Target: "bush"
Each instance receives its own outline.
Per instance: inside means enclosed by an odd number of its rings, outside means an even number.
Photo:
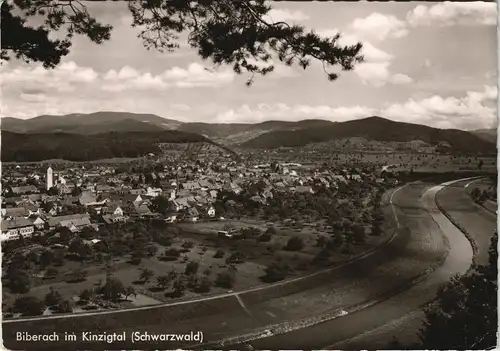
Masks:
[[[58,292],[52,288],[50,288],[50,292],[45,296],[45,305],[50,307],[51,306],[55,306],[59,304],[61,300],[61,296],[59,292]]]
[[[276,230],[275,227],[268,227],[265,233],[265,234],[274,235],[276,234]]]
[[[9,289],[14,293],[21,293],[21,294],[29,292],[31,287],[31,282],[29,277],[27,273],[20,271],[15,273],[9,274],[10,278],[9,279]]]
[[[325,237],[323,236],[319,236],[317,239],[316,246],[319,247],[324,247],[326,245],[327,241]]]
[[[183,248],[186,249],[192,249],[194,246],[194,242],[190,241],[185,241],[182,245]]]
[[[225,253],[224,252],[222,249],[218,249],[214,255],[213,257],[216,258],[223,258]]]
[[[199,268],[199,263],[197,262],[188,262],[185,269],[185,274],[188,275],[195,275],[197,272]]]
[[[235,264],[244,262],[244,256],[241,252],[237,251],[233,253],[225,260],[226,264],[228,264],[235,263]]]
[[[304,243],[302,239],[299,237],[291,237],[284,248],[285,250],[290,251],[299,251],[304,247]]]
[[[173,261],[177,260],[180,256],[181,252],[178,250],[174,248],[170,248],[170,249],[165,250],[162,256],[159,257],[159,259],[166,261]]]
[[[263,281],[269,283],[271,283],[283,280],[286,278],[290,270],[286,265],[273,263],[272,265],[266,267],[265,271],[265,275],[260,279]]]
[[[323,264],[327,262],[329,257],[330,257],[330,252],[326,249],[322,249],[312,260],[312,264],[319,265]]]
[[[51,279],[49,278],[55,278],[59,273],[59,271],[55,268],[50,267],[46,270],[45,274],[45,278]]]
[[[272,235],[266,232],[266,233],[263,234],[259,236],[259,241],[262,242],[270,242],[272,238]]]
[[[16,299],[13,308],[13,312],[20,313],[24,316],[37,316],[43,314],[45,308],[44,303],[35,297],[31,296],[21,296]]]
[[[205,276],[205,277],[200,278],[197,282],[194,288],[194,291],[197,293],[206,293],[210,291],[212,286],[212,282]]]
[[[227,289],[231,289],[234,285],[235,281],[235,277],[234,273],[230,272],[223,272],[218,274],[215,281],[215,285],[222,288]]]
[[[93,294],[93,292],[92,291],[88,289],[84,289],[80,294],[80,296],[79,296],[81,301],[86,303],[87,302],[92,298]]]
[[[125,289],[121,281],[115,278],[109,277],[106,281],[105,285],[104,285],[102,290],[103,292],[103,298],[109,300],[115,301],[119,299],[121,295],[125,293]]]

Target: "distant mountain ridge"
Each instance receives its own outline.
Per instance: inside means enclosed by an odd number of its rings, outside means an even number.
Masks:
[[[88,114],[73,114],[58,116],[44,115],[25,120],[8,117],[0,119],[0,127],[2,131],[8,131],[16,133],[70,133],[91,135],[104,133],[112,131],[147,131],[178,130],[192,133],[201,134],[211,139],[227,142],[231,144],[240,143],[267,132],[275,130],[292,130],[310,127],[317,127],[329,125],[336,123],[327,120],[313,119],[295,122],[285,121],[267,121],[259,123],[219,123],[185,122],[164,118],[151,114],[139,114],[123,112],[108,112],[104,111]]]
[[[438,129],[422,125],[392,121],[376,116],[366,118],[336,123],[329,126],[308,128],[301,129],[297,131],[271,131],[239,145],[244,148],[269,149],[284,147],[299,147],[314,143],[324,142],[335,139],[354,137],[361,137],[371,140],[390,142],[409,142],[413,140],[420,140],[431,145],[448,144],[452,151],[478,153],[496,153],[496,144],[483,139],[472,133],[456,129]]]
[[[61,116],[46,115],[25,120],[13,118],[0,118],[0,130],[18,133],[67,133],[85,135],[95,135],[112,132],[159,132],[168,130],[198,134],[218,143],[246,148],[258,148],[301,147],[309,144],[326,142],[335,139],[358,137],[384,142],[409,142],[413,140],[420,140],[430,145],[437,145],[442,142],[449,144],[452,150],[464,152],[496,152],[496,130],[480,130],[471,132],[454,129],[444,130],[416,124],[393,121],[377,116],[343,122],[335,122],[319,119],[310,119],[292,122],[272,120],[258,123],[220,123],[186,122],[165,118],[152,114],[141,114],[122,112],[110,112],[105,111],[88,114],[72,114]]]
[[[110,112],[104,111],[87,114],[73,114],[57,116],[51,115],[44,115],[24,120],[10,117],[0,119],[1,126],[0,127],[2,131],[8,131],[16,133],[46,133],[61,132],[83,134],[98,134],[113,131],[155,131],[176,129],[182,122],[170,119],[163,118],[153,114],[139,114],[123,112]]]

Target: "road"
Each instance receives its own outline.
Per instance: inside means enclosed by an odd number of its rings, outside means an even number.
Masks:
[[[399,337],[401,323],[410,320],[419,320],[413,316],[425,299],[432,297],[440,283],[456,272],[466,270],[473,253],[465,238],[436,208],[434,202],[435,194],[443,187],[434,187],[424,192],[426,185],[418,184],[392,196],[396,205],[391,206],[399,226],[398,234],[388,244],[360,260],[348,263],[341,268],[333,269],[270,287],[260,287],[245,291],[181,302],[167,306],[156,306],[106,312],[109,318],[102,314],[89,313],[94,325],[101,330],[146,330],[152,333],[164,332],[167,326],[170,332],[183,332],[199,328],[205,332],[205,341],[213,341],[231,338],[245,333],[252,340],[256,330],[267,330],[271,324],[277,330],[294,330],[285,334],[254,340],[251,344],[260,349],[279,348],[324,348],[328,345],[350,345],[371,338],[375,340],[386,340],[377,336],[391,330],[391,323],[397,325]],[[77,315],[58,316],[52,320],[33,318],[31,328],[52,330],[56,328],[81,329],[77,322]],[[406,288],[409,281],[422,275],[431,267],[436,267],[444,261],[444,265],[414,287],[391,298],[392,293],[399,292]],[[25,327],[23,323],[13,321],[2,324],[12,331]],[[348,314],[338,319],[343,310],[347,310]],[[446,255],[448,246],[452,247],[450,253]]]

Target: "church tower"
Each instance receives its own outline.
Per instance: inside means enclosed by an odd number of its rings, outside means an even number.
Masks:
[[[47,190],[48,190],[53,187],[53,171],[51,167],[49,166],[48,170],[47,168],[46,182]]]

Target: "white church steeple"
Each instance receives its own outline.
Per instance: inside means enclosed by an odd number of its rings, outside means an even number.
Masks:
[[[48,170],[47,168],[46,182],[47,190],[48,190],[53,187],[53,171],[51,167],[49,166]]]

